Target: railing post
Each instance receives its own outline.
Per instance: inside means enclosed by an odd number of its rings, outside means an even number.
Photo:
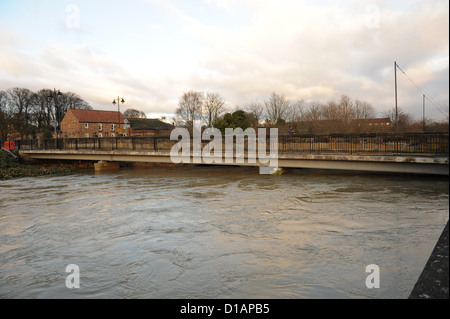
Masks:
[[[399,145],[398,144],[398,135],[396,132],[395,137],[395,153],[397,156],[399,151],[398,150]]]
[[[350,139],[350,154],[353,155],[353,145],[355,141],[354,142],[354,137],[353,135]]]

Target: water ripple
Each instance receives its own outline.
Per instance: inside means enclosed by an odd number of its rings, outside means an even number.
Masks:
[[[415,283],[448,218],[448,181],[437,178],[367,174],[359,175],[303,170],[295,170],[283,176],[261,176],[256,169],[240,168],[176,168],[129,169],[107,174],[76,174],[71,176],[29,178],[0,182],[0,298],[358,298],[405,298]],[[365,286],[365,265],[377,263],[384,269],[383,290],[370,292]],[[81,287],[78,291],[65,288],[65,266],[73,263],[80,266]]]

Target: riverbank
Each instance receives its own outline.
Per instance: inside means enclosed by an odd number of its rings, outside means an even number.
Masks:
[[[436,245],[423,271],[410,296],[409,299],[449,299],[449,225],[448,222]]]
[[[51,175],[63,175],[75,172],[76,170],[89,164],[85,163],[81,165],[77,163],[63,163],[55,161],[26,161],[22,158],[15,159],[7,154],[3,152],[0,156],[0,180],[8,180],[16,178],[44,176]]]

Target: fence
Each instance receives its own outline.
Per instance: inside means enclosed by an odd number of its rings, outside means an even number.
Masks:
[[[380,134],[376,134],[323,134],[278,136],[278,153],[329,154],[367,154],[402,155],[449,155],[449,133]],[[119,137],[115,138],[76,138],[33,140],[16,140],[16,150],[75,150],[106,151],[154,151],[161,152],[170,151],[178,141],[170,140],[170,137]],[[249,147],[249,143],[255,141],[247,135],[242,138],[234,138],[234,150],[242,146],[247,153]],[[201,140],[201,150],[210,144],[211,140]],[[269,151],[271,141],[267,135],[266,150]],[[225,150],[225,137],[223,137],[221,149]],[[195,142],[191,137],[191,149]]]

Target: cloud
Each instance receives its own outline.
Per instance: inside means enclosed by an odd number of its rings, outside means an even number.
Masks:
[[[448,107],[448,1],[368,1],[288,0],[268,1],[246,0],[197,0],[187,3],[183,1],[143,0],[133,1],[120,23],[111,23],[110,18],[117,8],[109,6],[107,13],[97,14],[100,4],[92,5],[88,2],[79,2],[81,30],[60,30],[66,14],[64,10],[52,38],[37,45],[24,30],[10,31],[0,27],[0,80],[4,83],[12,83],[32,89],[50,86],[77,93],[97,108],[110,108],[112,99],[123,94],[130,106],[138,108],[148,113],[170,113],[175,111],[179,97],[187,90],[212,91],[220,93],[232,107],[256,100],[264,100],[274,91],[285,95],[292,100],[325,101],[347,94],[354,98],[370,102],[381,112],[391,108],[394,102],[394,61],[441,105]],[[406,77],[399,77],[400,91],[399,100],[406,110],[421,116],[421,98]]]
[[[380,4],[378,23],[372,27],[368,24],[368,14],[374,13],[366,10],[367,6],[355,5],[339,6],[334,2],[327,2],[328,6],[311,6],[310,2],[302,1],[281,0],[277,1],[243,1],[250,11],[252,23],[237,29],[230,28],[210,27],[186,18],[191,34],[207,44],[207,48],[199,59],[199,66],[202,70],[202,76],[193,77],[194,86],[205,86],[218,91],[222,90],[243,100],[266,96],[272,91],[279,91],[294,99],[328,99],[344,94],[352,95],[356,98],[369,101],[382,111],[393,106],[393,88],[394,60],[401,62],[424,88],[431,83],[430,61],[448,53],[448,31],[443,31],[448,24],[448,2],[421,3],[420,7],[399,12],[386,5]],[[405,108],[414,112],[410,95],[412,91],[409,87],[405,93]]]

